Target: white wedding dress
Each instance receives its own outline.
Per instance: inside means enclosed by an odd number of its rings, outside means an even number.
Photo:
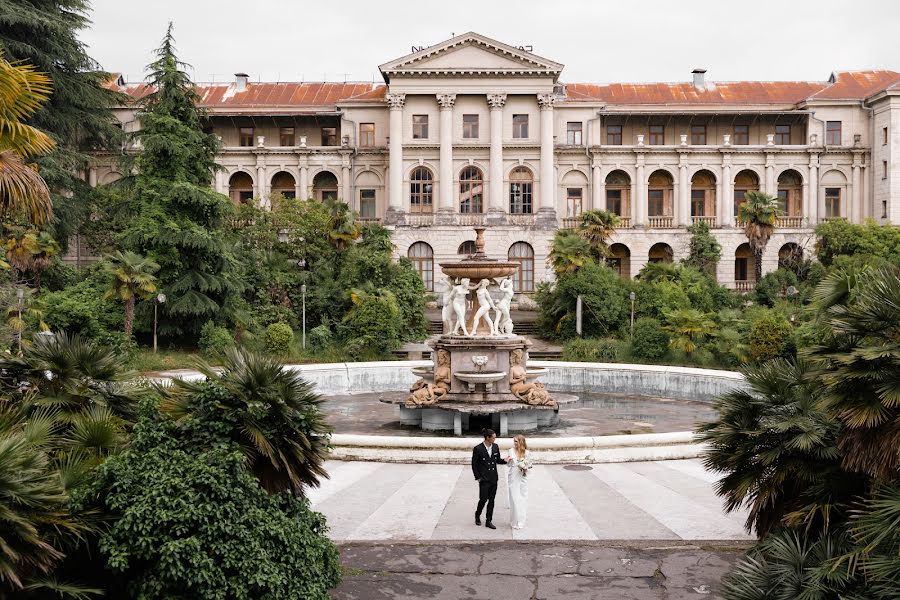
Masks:
[[[512,450],[507,458],[508,470],[507,476],[510,518],[510,523],[513,529],[522,529],[525,525],[526,519],[528,488],[528,478],[524,476],[518,466],[519,461],[514,452]],[[526,450],[525,457],[531,459],[528,449]]]

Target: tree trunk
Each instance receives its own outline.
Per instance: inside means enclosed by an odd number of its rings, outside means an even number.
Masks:
[[[763,248],[755,248],[753,252],[755,261],[755,283],[757,283],[761,280],[762,276],[762,264]]]
[[[132,334],[134,315],[135,299],[133,297],[125,301],[125,318],[124,329],[126,337],[130,338]]]

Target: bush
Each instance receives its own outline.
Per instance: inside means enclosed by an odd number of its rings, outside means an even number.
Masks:
[[[721,246],[714,236],[710,233],[709,225],[704,222],[697,222],[688,227],[690,235],[688,258],[683,262],[694,267],[710,276],[715,277],[717,265],[721,257]]]
[[[57,258],[53,262],[47,269],[42,272],[40,281],[42,289],[49,291],[58,291],[75,284],[78,279],[78,273],[75,268],[63,262]]]
[[[209,356],[219,356],[228,348],[235,344],[234,338],[226,328],[220,326],[216,326],[212,321],[208,321],[202,326],[198,344],[202,352]]]
[[[114,303],[104,299],[105,286],[99,282],[92,279],[87,279],[62,290],[44,294],[44,320],[52,330],[79,334],[87,338],[97,340],[124,330],[124,312]]]
[[[587,337],[602,337],[618,330],[627,320],[629,312],[628,290],[627,285],[620,276],[607,266],[590,261],[573,273],[561,275],[555,285],[541,284],[536,295],[540,310],[538,329],[547,337],[558,339],[570,339],[576,337],[576,307],[577,297],[581,294],[583,301],[583,335]]]
[[[790,347],[789,341],[791,340],[792,328],[789,322],[780,315],[770,311],[752,323],[749,336],[750,352],[754,359],[760,362],[766,361],[781,356],[786,356],[790,353],[785,351]]]
[[[309,343],[312,348],[318,350],[324,349],[331,343],[333,336],[330,328],[328,322],[324,322],[319,325],[311,329],[309,333]]]
[[[787,269],[780,268],[775,271],[768,273],[756,284],[755,288],[756,300],[758,304],[772,307],[779,299],[786,296],[788,287],[792,286],[796,289],[799,285],[798,279],[794,272]]]
[[[271,324],[266,329],[264,335],[264,341],[266,349],[270,354],[278,355],[282,355],[288,352],[294,337],[293,329],[286,323],[280,322]]]
[[[660,322],[655,319],[647,317],[643,317],[636,320],[634,328],[634,333],[631,341],[632,355],[641,359],[652,360],[656,360],[664,356],[668,349],[669,341],[669,335],[663,328]]]
[[[399,346],[401,338],[401,311],[393,293],[383,288],[372,292],[354,292],[354,304],[342,323],[343,338],[355,343],[352,355],[358,356],[367,350],[377,354],[385,354]],[[348,341],[347,350],[351,352],[351,346]]]
[[[615,362],[620,356],[622,343],[618,340],[611,338],[577,338],[566,343],[562,353],[562,359],[566,361],[581,362]]]

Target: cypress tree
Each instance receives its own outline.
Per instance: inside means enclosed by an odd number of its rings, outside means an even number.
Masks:
[[[135,161],[137,172],[131,194],[134,216],[119,235],[121,245],[150,258],[160,265],[157,277],[168,301],[159,308],[164,312],[159,328],[162,334],[196,336],[205,321],[227,322],[234,317],[241,301],[236,262],[223,225],[226,218],[233,213],[233,206],[229,199],[211,188],[218,142],[213,134],[204,132],[202,125],[204,113],[196,104],[199,98],[175,53],[171,23],[155,59],[149,66],[148,81],[155,91],[144,99],[139,117],[142,126],[138,135],[143,149]]]
[[[29,120],[30,124],[48,133],[56,143],[56,148],[52,153],[36,159],[41,175],[50,189],[56,218],[54,228],[57,239],[64,244],[83,218],[89,214],[93,193],[81,175],[91,164],[90,152],[100,151],[119,152],[122,134],[111,111],[121,100],[121,95],[102,86],[111,79],[87,53],[83,44],[76,35],[88,25],[89,2],[85,0],[0,0],[0,45],[10,61],[24,60],[50,76],[53,92],[49,102]]]

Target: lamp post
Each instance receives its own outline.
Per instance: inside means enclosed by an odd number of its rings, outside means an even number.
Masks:
[[[302,301],[302,347],[305,352],[306,346],[306,312],[305,308],[306,290],[306,285],[302,283],[301,287]]]
[[[22,321],[22,311],[24,295],[24,290],[19,287],[16,290],[17,303],[18,321],[17,341],[18,343],[18,354],[22,356],[22,337],[24,329]]]
[[[153,352],[156,353],[157,351],[157,335],[158,313],[158,305],[166,302],[166,297],[164,293],[159,293],[156,298],[156,302],[154,304],[154,316],[153,339]]]
[[[633,338],[634,320],[634,313],[636,294],[632,291],[629,296],[631,303],[631,318],[630,325],[631,335]]]

